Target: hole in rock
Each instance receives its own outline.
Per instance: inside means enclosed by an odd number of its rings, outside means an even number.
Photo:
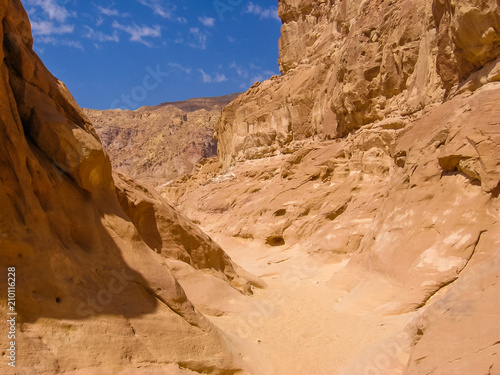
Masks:
[[[55,299],[56,303],[60,303],[61,302],[61,298],[59,297],[58,297]]]
[[[287,210],[285,209],[279,209],[281,210],[277,210],[274,214],[274,216],[278,217],[280,216],[284,216],[286,214]]]
[[[500,181],[499,181],[496,187],[492,190],[491,194],[493,198],[498,198],[500,194]]]
[[[283,237],[281,236],[271,236],[267,238],[266,243],[267,244],[271,246],[281,246],[285,245],[285,241]]]

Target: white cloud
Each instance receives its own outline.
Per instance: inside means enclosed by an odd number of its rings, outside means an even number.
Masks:
[[[226,81],[227,81],[227,77],[223,74],[217,73],[216,72],[213,76],[207,73],[202,69],[198,69],[202,76],[202,81],[205,83],[211,83],[215,82],[216,83],[220,83]]]
[[[60,35],[62,34],[73,33],[74,29],[74,25],[68,25],[64,24],[57,26],[51,21],[42,21],[38,22],[36,21],[32,21],[32,31],[34,35],[44,35],[46,36],[56,34]]]
[[[40,43],[46,44],[59,45],[71,47],[83,50],[83,47],[79,41],[75,41],[67,39],[60,39],[48,36],[42,36],[36,39],[36,41]]]
[[[131,25],[123,25],[116,21],[113,21],[112,27],[118,30],[124,31],[130,35],[130,41],[138,42],[143,44],[147,46],[151,46],[151,44],[142,38],[149,37],[161,37],[161,29],[159,25],[154,25],[153,27],[145,26],[139,26],[134,23]]]
[[[254,75],[253,75],[250,81],[251,82],[262,82],[264,79],[262,74],[256,74]]]
[[[87,32],[84,37],[91,39],[96,40],[99,42],[119,42],[119,39],[118,32],[115,30],[112,35],[109,35],[102,32],[93,30],[90,26],[85,26]]]
[[[120,12],[118,10],[111,7],[110,8],[106,8],[101,6],[97,6],[98,9],[100,13],[105,15],[108,16],[116,16],[120,15]]]
[[[277,7],[274,7],[264,8],[259,5],[252,3],[254,2],[250,2],[247,6],[246,13],[252,14],[259,17],[261,19],[274,19],[281,22],[281,20],[278,15],[278,11]]]
[[[236,73],[239,79],[237,82],[241,82],[240,87],[247,88],[252,85],[257,81],[261,82],[277,74],[277,73],[272,71],[263,69],[263,68],[252,63],[248,63],[247,67],[244,67],[234,62],[229,65],[229,69],[233,69]]]
[[[188,67],[186,67],[180,64],[176,63],[169,63],[168,65],[175,70],[179,70],[185,72],[183,73],[190,74],[192,71],[192,69]]]
[[[27,0],[26,4],[33,7],[28,11],[30,15],[33,35],[40,36],[60,35],[73,33],[75,28],[74,25],[65,24],[67,18],[76,16],[76,14],[67,10],[61,3],[61,1],[51,0]],[[48,44],[55,44],[56,39],[45,38],[45,41],[38,37],[37,41]],[[65,41],[64,45],[69,45],[69,43]],[[81,49],[81,46],[76,47]]]
[[[199,28],[190,28],[190,33],[194,41],[188,44],[188,45],[194,48],[198,48],[204,50],[206,49],[207,39],[207,34],[202,32]]]
[[[233,62],[229,67],[230,69],[234,69],[240,78],[247,78],[249,75],[248,71],[241,66],[237,64],[235,63],[237,62]]]
[[[99,14],[97,16],[97,26],[98,26],[104,22],[104,20],[102,16],[113,17],[130,17],[130,13],[123,13],[114,7],[115,5],[113,2],[109,7],[105,7],[98,5],[96,6]]]
[[[257,81],[262,82],[274,75],[275,75],[275,73],[271,71],[265,70],[265,71],[257,73],[253,73],[253,75],[252,75],[249,83],[253,84],[253,83]]]
[[[187,23],[187,19],[183,17],[176,16],[174,12],[176,8],[169,1],[166,5],[164,0],[137,0],[140,4],[145,6],[149,8],[157,15],[166,19],[184,24]]]
[[[55,20],[61,22],[65,22],[68,17],[74,17],[76,14],[73,12],[69,12],[65,7],[61,5],[55,0],[28,0],[28,5],[40,7],[43,12],[47,15],[50,20]]]
[[[223,82],[228,80],[226,76],[223,74],[216,73],[215,76],[214,81],[217,83]]]
[[[205,70],[199,69],[198,70],[202,75],[202,81],[205,83],[211,83],[212,81],[212,77],[208,74],[203,71]]]
[[[199,17],[198,19],[204,26],[209,27],[213,27],[215,24],[215,18],[207,17]]]
[[[163,0],[138,0],[139,3],[153,10],[154,13],[164,18],[169,19],[173,19],[174,17],[171,9],[167,9],[163,4]]]

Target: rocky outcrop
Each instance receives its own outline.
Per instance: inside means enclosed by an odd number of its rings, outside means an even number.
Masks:
[[[242,367],[227,338],[204,316],[196,310],[165,262],[169,259],[180,259],[200,278],[207,272],[248,292],[248,283],[239,277],[231,260],[220,248],[189,221],[151,194],[148,189],[130,179],[113,177],[109,158],[91,124],[62,83],[52,76],[32,50],[32,40],[28,18],[19,0],[0,2],[0,169],[2,210],[0,216],[0,265],[16,268],[16,335],[17,361],[15,370],[7,366],[6,351],[2,352],[2,373],[31,374],[77,373],[81,374],[118,373],[127,370],[145,374],[157,371],[181,374],[189,370],[230,375]],[[7,313],[6,293],[1,294],[1,311]],[[0,334],[5,345],[7,324],[0,324]],[[0,288],[7,291],[7,277],[1,277]]]
[[[84,112],[91,121],[110,156],[113,169],[134,177],[153,186],[160,186],[184,174],[190,173],[193,169],[194,165],[202,159],[216,155],[217,143],[213,138],[214,128],[223,107],[239,94],[233,94],[219,97],[190,99],[180,102],[164,103],[154,107],[143,107],[135,111],[125,110],[110,110],[104,111],[85,109]]]
[[[141,238],[151,249],[160,254],[166,260],[176,260],[184,262],[196,269],[210,273],[229,283],[246,294],[252,294],[249,282],[241,277],[234,268],[238,268],[231,260],[220,246],[204,233],[188,219],[174,210],[160,195],[153,190],[142,185],[132,178],[116,173],[115,179],[117,195],[122,208],[135,226]]]
[[[499,175],[500,115],[500,83],[491,83],[470,94],[459,95],[402,128],[392,120],[363,128],[343,139],[317,142],[312,141],[292,143],[289,147],[293,153],[237,163],[227,172],[218,160],[212,160],[198,167],[196,172],[165,187],[162,193],[191,218],[201,223],[207,232],[219,239],[231,237],[249,248],[280,248],[286,254],[307,254],[313,265],[348,262],[344,269],[330,276],[331,289],[344,291],[339,301],[330,301],[336,311],[353,313],[395,315],[412,313],[417,315],[409,327],[389,343],[397,348],[386,354],[387,343],[370,358],[361,357],[343,374],[356,375],[373,366],[381,373],[418,374],[432,372],[443,374],[482,373],[474,370],[498,366],[496,336],[498,332],[494,317],[486,313],[500,307],[492,295],[499,292],[497,248],[500,237]],[[375,366],[381,356],[388,356],[407,372]],[[410,359],[399,356],[408,351]]]
[[[267,245],[307,247],[310,253],[320,252],[337,261],[350,258],[353,264],[359,262],[371,270],[378,270],[381,275],[390,274],[404,289],[410,284],[415,294],[407,293],[387,296],[385,309],[398,313],[409,311],[420,305],[441,286],[453,280],[466,263],[483,231],[492,230],[496,220],[491,211],[498,195],[500,182],[498,154],[499,134],[497,123],[500,113],[496,108],[500,100],[498,84],[492,84],[469,96],[459,96],[426,114],[419,120],[402,129],[390,122],[384,122],[372,127],[365,127],[348,137],[334,141],[296,143],[294,153],[238,163],[227,173],[216,160],[198,167],[197,173],[181,179],[164,189],[164,194],[178,203],[189,216],[202,223],[210,232],[250,239]],[[401,297],[409,299],[400,306],[395,302]],[[396,276],[394,262],[401,273]],[[446,266],[438,266],[440,258]]]
[[[219,154],[226,168],[236,160],[253,159],[285,152],[289,142],[309,138],[330,139],[343,136],[361,127],[389,118],[401,118],[405,121],[413,121],[426,107],[438,104],[460,91],[465,80],[488,63],[492,64],[475,77],[476,87],[488,81],[498,80],[498,73],[490,74],[496,66],[500,43],[499,5],[494,1],[463,0],[452,2],[443,0],[427,1],[406,0],[402,1],[317,1],[280,1],[279,11],[284,23],[280,43],[280,69],[284,75],[253,86],[249,91],[232,102],[224,111],[216,127],[216,136],[219,140]]]
[[[281,249],[281,253],[310,260],[315,264],[338,264],[338,269],[329,275],[328,287],[343,294],[330,302],[337,312],[411,317],[411,322],[400,334],[363,353],[339,373],[348,375],[367,374],[491,374],[499,372],[498,324],[491,312],[500,307],[493,295],[499,293],[498,245],[500,241],[499,213],[500,173],[500,92],[498,23],[500,12],[496,1],[302,1],[282,0],[279,11],[284,22],[280,44],[280,62],[283,75],[256,85],[225,108],[216,128],[219,158],[206,161],[191,174],[162,189],[163,195],[217,238],[243,242],[248,248]],[[283,256],[278,262],[292,262],[293,258]]]

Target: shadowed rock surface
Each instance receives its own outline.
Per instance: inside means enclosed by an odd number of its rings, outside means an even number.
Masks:
[[[15,370],[7,365],[6,352],[2,351],[1,374],[54,374],[59,373],[86,374],[120,373],[125,369],[141,374],[206,372],[231,375],[242,366],[229,341],[208,319],[196,310],[168,266],[167,260],[179,260],[197,277],[213,276],[221,282],[220,287],[235,291],[229,284],[250,293],[248,282],[240,279],[231,260],[220,247],[193,224],[140,184],[123,176],[113,177],[110,161],[91,124],[62,83],[52,76],[32,50],[33,43],[28,17],[19,0],[0,1],[0,133],[0,199],[2,203],[0,218],[0,263],[4,269],[16,266],[17,338],[18,361]],[[7,312],[6,294],[0,296],[2,315]],[[3,347],[7,336],[7,324],[0,324]],[[0,288],[7,291],[7,277],[1,277]]]

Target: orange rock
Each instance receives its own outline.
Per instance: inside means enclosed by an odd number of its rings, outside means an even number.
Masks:
[[[83,373],[117,373],[126,369],[152,373],[163,364],[166,369],[183,373],[183,368],[201,372],[208,368],[212,373],[232,373],[241,367],[227,338],[207,319],[195,309],[165,262],[166,258],[184,259],[199,278],[203,279],[201,269],[207,270],[220,278],[225,285],[230,282],[242,290],[249,291],[248,281],[240,278],[233,263],[220,247],[188,220],[151,194],[148,189],[130,179],[118,178],[115,189],[109,158],[91,124],[61,82],[51,75],[33,51],[28,17],[19,0],[8,0],[0,3],[0,112],[0,199],[2,203],[0,218],[0,265],[16,267],[17,335],[18,362],[15,370],[18,374],[78,372]],[[6,324],[0,324],[1,341],[7,337]],[[7,278],[1,278],[0,287],[7,291]],[[159,236],[147,224],[158,224]],[[1,373],[8,373],[2,356]],[[1,311],[6,312],[6,304],[2,303]]]
[[[283,75],[255,85],[227,106],[216,126],[219,158],[196,168],[194,172],[162,189],[162,193],[221,243],[243,243],[250,248],[282,254],[281,263],[312,258],[319,273],[328,264],[339,264],[327,283],[331,290],[342,295],[333,302],[335,314],[398,315],[412,322],[397,335],[361,353],[339,373],[347,375],[368,374],[491,374],[499,372],[498,320],[492,312],[498,310],[498,265],[500,169],[500,90],[499,75],[498,2],[492,1],[339,1],[304,1],[282,0],[279,11],[284,22],[280,44],[280,62]]]

